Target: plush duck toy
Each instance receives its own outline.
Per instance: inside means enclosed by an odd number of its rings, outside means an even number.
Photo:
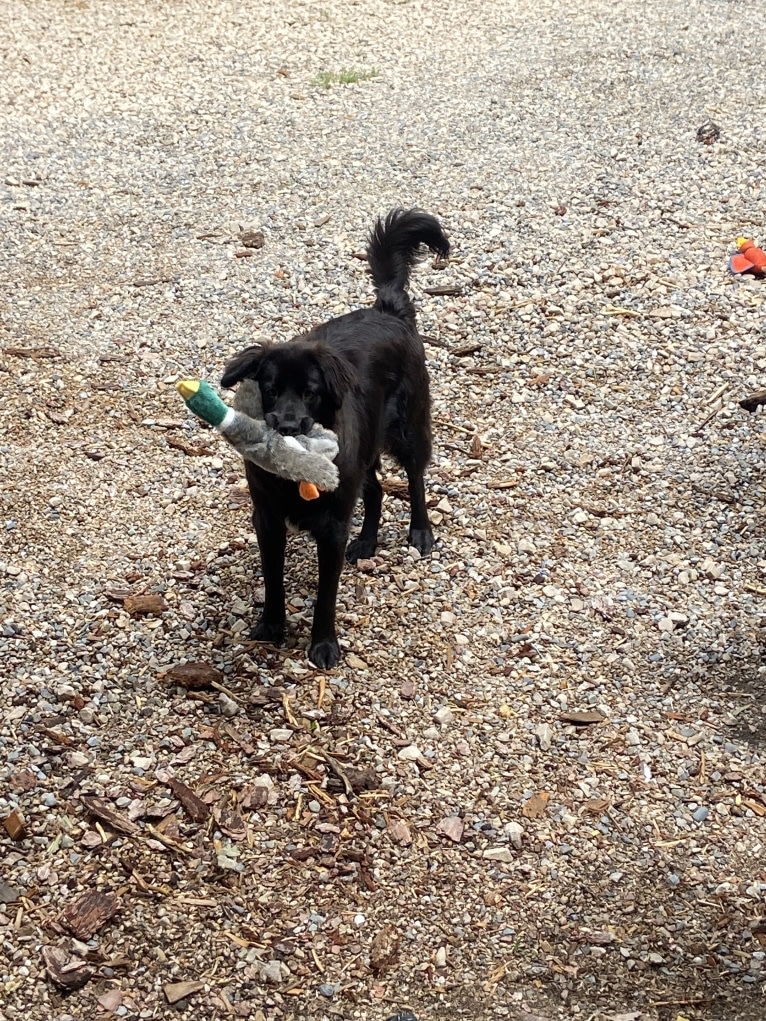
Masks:
[[[301,497],[306,500],[318,499],[321,491],[332,491],[338,487],[338,471],[333,461],[338,452],[337,435],[316,423],[307,435],[285,436],[267,426],[263,416],[260,389],[255,381],[245,380],[239,385],[234,408],[227,405],[207,382],[188,378],[177,383],[176,387],[190,410],[198,417],[212,426],[246,459],[273,474],[298,482]]]

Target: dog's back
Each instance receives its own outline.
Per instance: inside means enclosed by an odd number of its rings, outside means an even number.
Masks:
[[[367,253],[369,269],[376,292],[376,300],[372,308],[360,309],[330,320],[313,329],[306,337],[308,341],[326,345],[340,352],[356,370],[361,388],[369,397],[374,391],[385,402],[401,387],[411,388],[428,402],[428,386],[423,345],[415,325],[415,310],[407,291],[412,269],[421,258],[424,246],[442,259],[449,257],[450,245],[439,222],[434,216],[418,209],[394,209],[374,224],[368,240]]]

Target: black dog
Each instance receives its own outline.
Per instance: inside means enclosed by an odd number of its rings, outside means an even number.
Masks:
[[[366,252],[377,296],[374,306],[335,318],[282,345],[255,345],[244,350],[227,365],[221,384],[227,388],[246,378],[258,380],[267,424],[285,435],[307,434],[315,421],[337,432],[340,450],[336,459],[340,481],[337,489],[309,502],[300,498],[297,485],[245,461],[265,582],[265,602],[262,615],[252,634],[253,639],[281,643],[285,626],[284,562],[287,524],[310,532],[317,544],[319,578],[309,657],[318,668],[336,666],[340,653],[335,631],[335,611],[338,585],[345,555],[350,562],[371,556],[376,549],[383,490],[377,476],[382,450],[394,455],[407,474],[411,507],[409,542],[423,555],[431,550],[434,540],[426,509],[423,474],[431,455],[430,396],[423,344],[416,329],[414,308],[405,289],[422,244],[444,259],[449,255],[449,244],[437,219],[421,210],[396,210],[374,225]],[[365,514],[359,537],[346,548],[354,507],[361,490]]]

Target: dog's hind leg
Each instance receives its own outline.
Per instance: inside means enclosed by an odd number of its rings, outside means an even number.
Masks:
[[[403,463],[408,480],[411,509],[411,516],[409,534],[409,544],[418,550],[421,555],[427,555],[433,547],[435,540],[428,516],[425,493],[423,473],[425,467],[413,466]]]
[[[346,551],[346,558],[351,564],[360,559],[367,559],[373,555],[377,547],[383,495],[382,488],[377,475],[378,461],[369,468],[364,480],[362,496],[364,509],[364,515],[362,527],[358,537],[350,543]]]
[[[412,410],[405,431],[397,433],[393,428],[387,436],[387,448],[405,470],[407,476],[410,500],[410,516],[409,542],[422,556],[430,552],[434,544],[434,537],[427,512],[424,482],[424,473],[431,457],[431,436],[429,408],[427,400]],[[424,388],[427,395],[427,381]]]

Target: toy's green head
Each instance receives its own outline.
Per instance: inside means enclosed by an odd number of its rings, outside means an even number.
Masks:
[[[228,407],[214,391],[207,382],[192,379],[178,381],[176,388],[183,398],[190,410],[196,415],[214,427],[218,427],[227,413]]]

